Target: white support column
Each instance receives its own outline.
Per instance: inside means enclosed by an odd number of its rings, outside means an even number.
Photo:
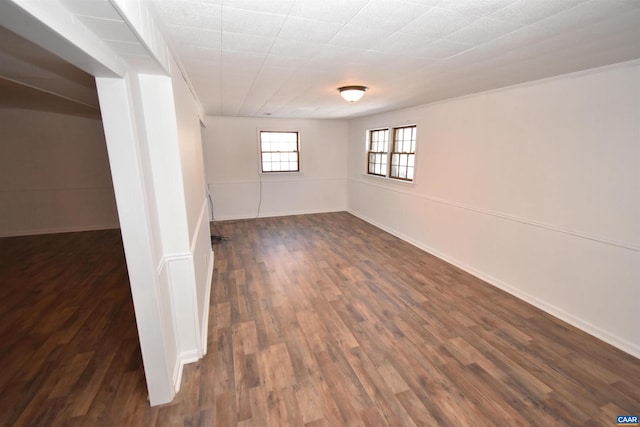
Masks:
[[[120,222],[128,269],[145,372],[151,405],[155,405],[170,402],[175,395],[175,367],[178,355],[168,279],[158,273],[161,252],[152,184],[149,179],[149,165],[140,140],[144,130],[139,128],[141,119],[136,120],[136,104],[140,101],[135,79],[128,76],[123,79],[100,78],[96,79]]]

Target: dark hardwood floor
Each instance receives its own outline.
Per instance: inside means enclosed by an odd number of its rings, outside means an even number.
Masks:
[[[0,405],[0,426],[116,425],[119,418],[132,404],[145,405],[147,396],[127,273],[119,230],[58,234],[0,239]]]
[[[438,426],[527,425],[542,426],[615,426],[617,415],[640,413],[640,361],[348,214],[332,213],[217,224],[221,232],[232,240],[214,246],[216,254],[209,327],[209,352],[203,360],[185,367],[181,392],[171,404],[151,409],[148,405],[122,246],[118,231],[108,231],[0,239],[0,426],[63,425],[110,426],[338,426]]]

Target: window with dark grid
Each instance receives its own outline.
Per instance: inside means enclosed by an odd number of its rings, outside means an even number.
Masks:
[[[371,130],[370,134],[368,152],[368,166],[367,170],[369,174],[382,176],[386,176],[387,172],[388,156],[388,141],[389,129],[382,129],[380,130]]]
[[[270,131],[260,131],[261,165],[261,171],[265,173],[276,172],[299,172],[299,133],[291,131],[278,132]]]
[[[392,129],[394,134],[391,155],[390,177],[408,181],[413,181],[414,175],[416,140],[416,126],[406,126]]]

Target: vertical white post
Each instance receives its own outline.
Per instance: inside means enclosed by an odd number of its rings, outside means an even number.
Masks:
[[[136,99],[139,95],[134,77],[128,76],[123,79],[103,78],[96,79],[121,228],[145,372],[151,405],[166,403],[172,400],[175,393],[172,374],[176,358],[176,339],[172,321],[170,298],[157,273],[157,254],[162,252],[158,248],[160,236],[152,229],[157,222],[153,200],[153,187],[148,178],[148,161],[145,157],[140,140],[140,119],[136,120]]]

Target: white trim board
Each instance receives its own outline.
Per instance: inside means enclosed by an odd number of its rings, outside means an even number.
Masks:
[[[540,222],[525,218],[484,209],[471,206],[411,191],[404,190],[387,186],[380,183],[369,182],[362,180],[350,178],[350,181],[376,187],[383,190],[399,193],[410,196],[466,210],[507,220],[535,227],[553,231],[593,241],[634,251],[640,253],[640,246],[631,242],[625,242],[585,233],[554,225]]]

